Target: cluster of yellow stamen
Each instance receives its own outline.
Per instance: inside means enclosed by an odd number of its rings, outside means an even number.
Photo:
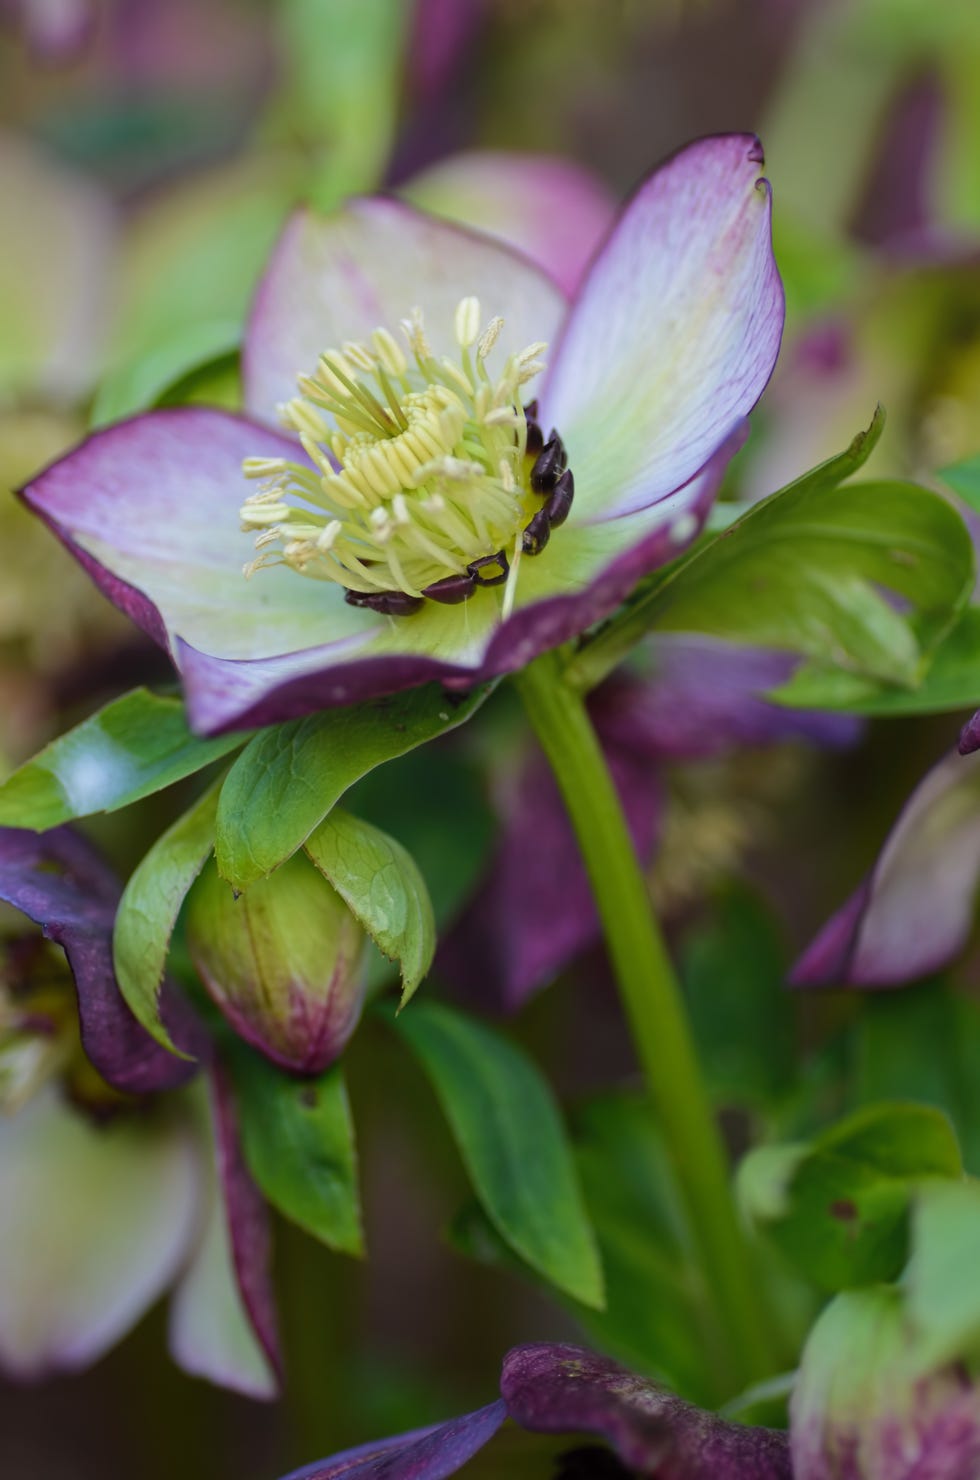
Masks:
[[[504,321],[495,317],[482,329],[479,301],[472,297],[461,300],[453,320],[459,359],[435,357],[418,308],[402,325],[406,348],[385,328],[375,330],[368,343],[349,343],[322,356],[314,375],[298,377],[299,395],[280,409],[285,427],[297,433],[312,467],[284,459],[248,458],[243,465],[246,476],[262,484],[240,510],[244,528],[257,530],[258,557],[245,567],[247,577],[264,566],[283,563],[306,576],[335,582],[356,593],[400,592],[417,599],[433,584],[465,573],[474,562],[520,549],[521,531],[540,501],[529,493],[525,471],[527,426],[521,388],[543,369],[541,342],[508,357],[497,379],[486,368]]]

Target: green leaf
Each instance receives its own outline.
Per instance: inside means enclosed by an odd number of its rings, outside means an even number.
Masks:
[[[179,404],[173,397],[181,386],[189,394],[196,379],[218,367],[225,371],[236,368],[241,329],[236,322],[205,320],[181,327],[168,338],[155,344],[152,349],[115,368],[101,383],[92,408],[90,426],[95,430],[160,404]]]
[[[948,712],[977,706],[980,702],[980,608],[970,606],[935,649],[921,683],[912,690],[883,686],[854,675],[816,665],[802,665],[787,683],[766,695],[771,700],[791,707],[839,710],[871,716],[892,716]]]
[[[132,874],[123,893],[116,915],[113,943],[115,971],[120,990],[137,1019],[158,1042],[177,1053],[159,1014],[159,995],[174,927],[185,897],[213,849],[219,787],[218,782],[157,840]]]
[[[923,677],[926,657],[946,633],[969,598],[973,580],[973,547],[961,518],[945,499],[915,484],[894,481],[835,486],[837,459],[756,505],[728,529],[698,549],[604,629],[570,666],[575,683],[595,682],[650,630],[704,632],[732,641],[792,652],[825,665],[894,685],[914,686]]]
[[[863,994],[859,1019],[852,1030],[856,1049],[857,1092],[862,1103],[903,1098],[932,1105],[948,1115],[956,1131],[967,1170],[980,1174],[980,1083],[975,1068],[980,1059],[980,1007],[970,998],[954,990],[942,980],[934,979],[900,991]]]
[[[468,721],[491,691],[486,685],[464,696],[446,694],[439,685],[431,684],[399,694],[343,709],[326,710],[311,717],[268,729],[255,736],[231,769],[223,790],[218,812],[217,861],[221,875],[239,891],[273,871],[300,847],[351,785],[374,768]]]
[[[980,455],[974,455],[968,458],[939,470],[938,476],[964,500],[975,512],[980,513]]]
[[[425,883],[410,854],[400,844],[376,827],[336,808],[308,838],[304,846],[310,859],[342,898],[384,955],[400,963],[402,982],[402,1007],[409,1001],[431,965],[436,943],[434,916]]]
[[[787,962],[783,943],[772,917],[759,898],[745,889],[735,887],[717,901],[708,920],[686,934],[681,946],[681,975],[705,1076],[716,1099],[722,1104],[764,1109],[773,1106],[792,1084],[794,1061],[794,1001],[785,988]]]
[[[502,1036],[454,1009],[425,1002],[398,1017],[393,1024],[420,1062],[435,1089],[479,1201],[499,1234],[526,1262],[554,1285],[589,1307],[601,1307],[604,1300],[602,1268],[560,1113],[549,1086],[531,1060]]]
[[[211,739],[197,738],[187,727],[182,703],[178,699],[160,696],[139,688],[117,700],[49,744],[39,754],[16,770],[0,787],[0,825],[45,830],[74,819],[127,806],[194,773],[242,745],[247,736],[240,732]]]
[[[980,1282],[976,1279],[980,1254],[980,1186],[977,1182],[935,1183],[921,1191],[913,1213],[912,1254],[905,1276],[906,1313],[915,1331],[914,1361],[925,1370],[965,1358],[980,1357]]]
[[[278,1068],[258,1054],[237,1043],[228,1048],[246,1160],[264,1196],[280,1213],[334,1250],[358,1256],[364,1253],[353,1124],[342,1069],[336,1064],[316,1079],[300,1079]]]
[[[962,1165],[955,1136],[947,1118],[935,1109],[912,1104],[879,1104],[861,1110],[807,1145],[762,1147],[748,1154],[739,1169],[739,1190],[744,1207],[756,1223],[811,1281],[827,1291],[896,1278],[907,1256],[910,1201],[918,1183],[933,1177],[960,1178]]]

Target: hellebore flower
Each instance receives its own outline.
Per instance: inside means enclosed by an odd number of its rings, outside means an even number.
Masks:
[[[980,1470],[980,1388],[961,1363],[922,1371],[898,1290],[884,1286],[840,1293],[824,1311],[808,1337],[791,1405],[793,1480],[974,1480]]]
[[[595,1436],[603,1447],[579,1444],[564,1456],[563,1476],[658,1480],[791,1480],[788,1436],[777,1431],[740,1426],[694,1407],[646,1379],[630,1373],[607,1358],[575,1346],[539,1344],[515,1348],[504,1358],[499,1401],[444,1424],[356,1448],[296,1471],[283,1480],[425,1480],[441,1480],[460,1471],[492,1439],[507,1418],[527,1431],[565,1436]]]
[[[237,1033],[277,1064],[299,1073],[319,1073],[338,1057],[359,1021],[366,981],[365,932],[342,899],[301,851],[267,878],[256,882],[237,898],[211,861],[188,895],[187,943],[196,969],[211,996]]]
[[[605,752],[640,859],[648,864],[657,845],[664,802],[664,766],[718,756],[738,746],[760,746],[796,739],[840,747],[855,740],[861,723],[848,716],[795,710],[767,703],[763,695],[787,679],[796,661],[791,655],[740,646],[698,634],[660,634],[642,647],[643,670],[618,673],[590,695],[589,713]],[[497,788],[501,835],[495,857],[475,897],[440,946],[438,965],[443,975],[486,1008],[512,1012],[602,938],[596,906],[558,787],[536,746]]]
[[[80,560],[106,594],[173,654],[183,679],[191,723],[203,733],[274,722],[436,679],[458,688],[513,670],[611,613],[645,572],[677,554],[697,532],[775,362],[783,321],[783,294],[771,251],[769,194],[757,139],[735,135],[702,140],[674,156],[641,186],[615,224],[570,309],[549,278],[503,246],[384,199],[356,201],[330,219],[300,214],[289,223],[261,284],[244,343],[244,381],[249,420],[197,407],[154,412],[100,432],[28,485],[23,495]],[[536,403],[523,400],[549,339],[557,344]],[[291,437],[266,429],[280,405]],[[248,499],[241,467],[259,486]]]
[[[0,1368],[25,1381],[85,1367],[103,1355],[171,1287],[170,1342],[173,1357],[184,1369],[259,1398],[275,1395],[280,1370],[269,1276],[267,1210],[240,1156],[230,1096],[218,1070],[212,1071],[212,1124],[197,1091],[184,1085],[196,1067],[162,1050],[138,1025],[118,991],[112,969],[112,925],[120,887],[86,840],[64,828],[41,836],[0,828],[0,897],[41,925],[45,936],[63,948],[68,965],[37,935],[14,934],[0,940],[0,1358]],[[165,1013],[178,1041],[196,1049],[201,1040],[188,1015],[165,988]]]
[[[792,983],[804,987],[847,983],[861,987],[888,987],[917,979],[941,968],[963,948],[971,932],[980,867],[980,755],[964,756],[953,753],[933,768],[911,795],[867,879],[827,923],[794,968]]]

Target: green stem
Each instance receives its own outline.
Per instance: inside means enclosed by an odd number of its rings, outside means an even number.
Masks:
[[[515,679],[528,717],[549,761],[565,801],[590,878],[626,1016],[699,1248],[717,1319],[725,1336],[733,1380],[744,1385],[771,1374],[774,1368],[767,1327],[759,1299],[757,1277],[731,1195],[727,1156],[704,1085],[681,994],[650,904],[646,882],[638,864],[615,787],[581,697],[565,682],[558,656],[548,652]]]

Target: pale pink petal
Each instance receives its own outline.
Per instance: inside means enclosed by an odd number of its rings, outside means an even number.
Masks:
[[[590,259],[613,221],[615,210],[612,195],[596,176],[573,162],[556,156],[488,151],[473,151],[453,155],[416,175],[399,189],[403,196],[421,208],[496,237],[518,249],[545,270],[569,296],[577,290]]]
[[[562,293],[538,267],[500,243],[419,212],[403,202],[377,197],[354,200],[342,211],[326,217],[300,211],[289,221],[262,279],[247,328],[243,353],[245,407],[258,418],[277,424],[276,406],[296,395],[296,376],[314,371],[320,355],[348,340],[364,341],[378,326],[398,335],[400,322],[416,307],[422,310],[429,339],[437,355],[454,351],[453,324],[455,307],[463,297],[477,296],[488,320],[498,313],[506,320],[495,355],[499,359],[536,341],[553,341],[566,309]]]

